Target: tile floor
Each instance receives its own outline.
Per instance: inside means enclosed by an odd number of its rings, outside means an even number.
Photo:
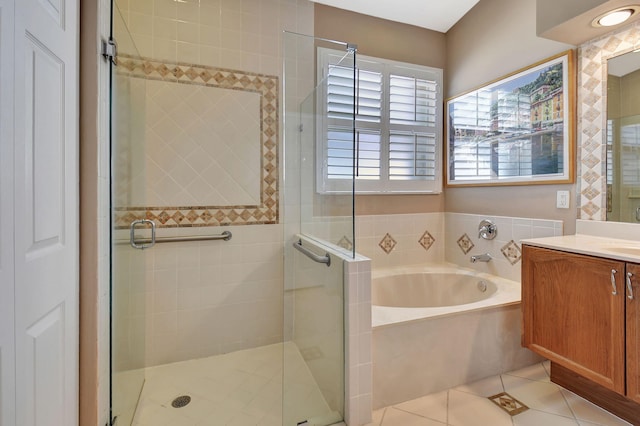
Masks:
[[[257,425],[282,426],[282,376],[283,352],[288,367],[285,371],[287,376],[284,399],[285,424],[295,424],[301,420],[315,417],[329,418],[334,414],[326,402],[295,344],[287,341],[284,345],[278,344],[211,357],[175,363],[149,368],[145,372],[146,380],[132,426],[202,426],[229,425],[252,426]],[[189,404],[181,408],[173,408],[170,403],[179,395],[188,395],[192,398]]]
[[[625,422],[576,395],[550,382],[548,361],[522,369],[492,377],[413,400],[380,409],[373,413],[373,421],[369,426],[435,426],[439,425],[462,426],[591,426],[599,425],[607,426],[630,425]],[[530,409],[512,417],[487,398],[505,391],[525,405]]]

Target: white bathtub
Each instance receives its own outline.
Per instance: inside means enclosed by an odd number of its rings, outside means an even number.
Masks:
[[[541,359],[533,353],[520,347],[520,306],[521,288],[520,283],[450,265],[428,265],[372,271],[373,378],[373,408],[384,407],[532,364]]]

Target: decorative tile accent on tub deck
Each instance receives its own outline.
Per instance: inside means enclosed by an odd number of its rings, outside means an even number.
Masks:
[[[511,265],[515,265],[519,260],[520,262],[522,254],[520,247],[512,240],[505,245],[501,249],[501,251],[505,257],[511,264]]]
[[[457,243],[460,248],[463,252],[465,254],[467,254],[474,246],[473,242],[471,240],[467,234],[465,232],[457,241]]]
[[[132,221],[138,219],[148,219],[156,221],[157,227],[192,227],[261,224],[277,224],[279,220],[278,142],[279,138],[279,77],[207,66],[178,63],[171,63],[123,55],[119,55],[117,69],[119,74],[131,77],[145,79],[246,91],[260,95],[260,110],[261,164],[260,201],[258,205],[208,206],[164,206],[160,207],[140,206],[116,206],[114,216],[115,224],[118,229],[128,228]]]
[[[383,251],[384,251],[388,254],[394,249],[397,244],[397,243],[393,237],[388,233],[387,232],[381,241],[380,241],[379,245]]]
[[[343,236],[338,242],[337,245],[347,250],[353,250],[353,243],[347,236]]]
[[[487,398],[511,416],[514,416],[530,409],[524,404],[507,393],[503,392],[489,397]]]
[[[418,241],[423,248],[428,251],[434,243],[435,239],[427,230]]]

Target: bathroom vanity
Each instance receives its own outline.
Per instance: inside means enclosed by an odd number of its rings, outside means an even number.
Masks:
[[[527,240],[523,241],[522,284],[523,346],[551,360],[551,380],[634,424],[640,423],[640,242],[582,235],[573,235]]]

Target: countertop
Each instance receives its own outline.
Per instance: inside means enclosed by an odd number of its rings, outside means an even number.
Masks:
[[[640,241],[611,238],[579,234],[572,235],[527,239],[520,240],[522,244],[532,246],[558,250],[568,252],[624,261],[629,262],[640,263]]]

